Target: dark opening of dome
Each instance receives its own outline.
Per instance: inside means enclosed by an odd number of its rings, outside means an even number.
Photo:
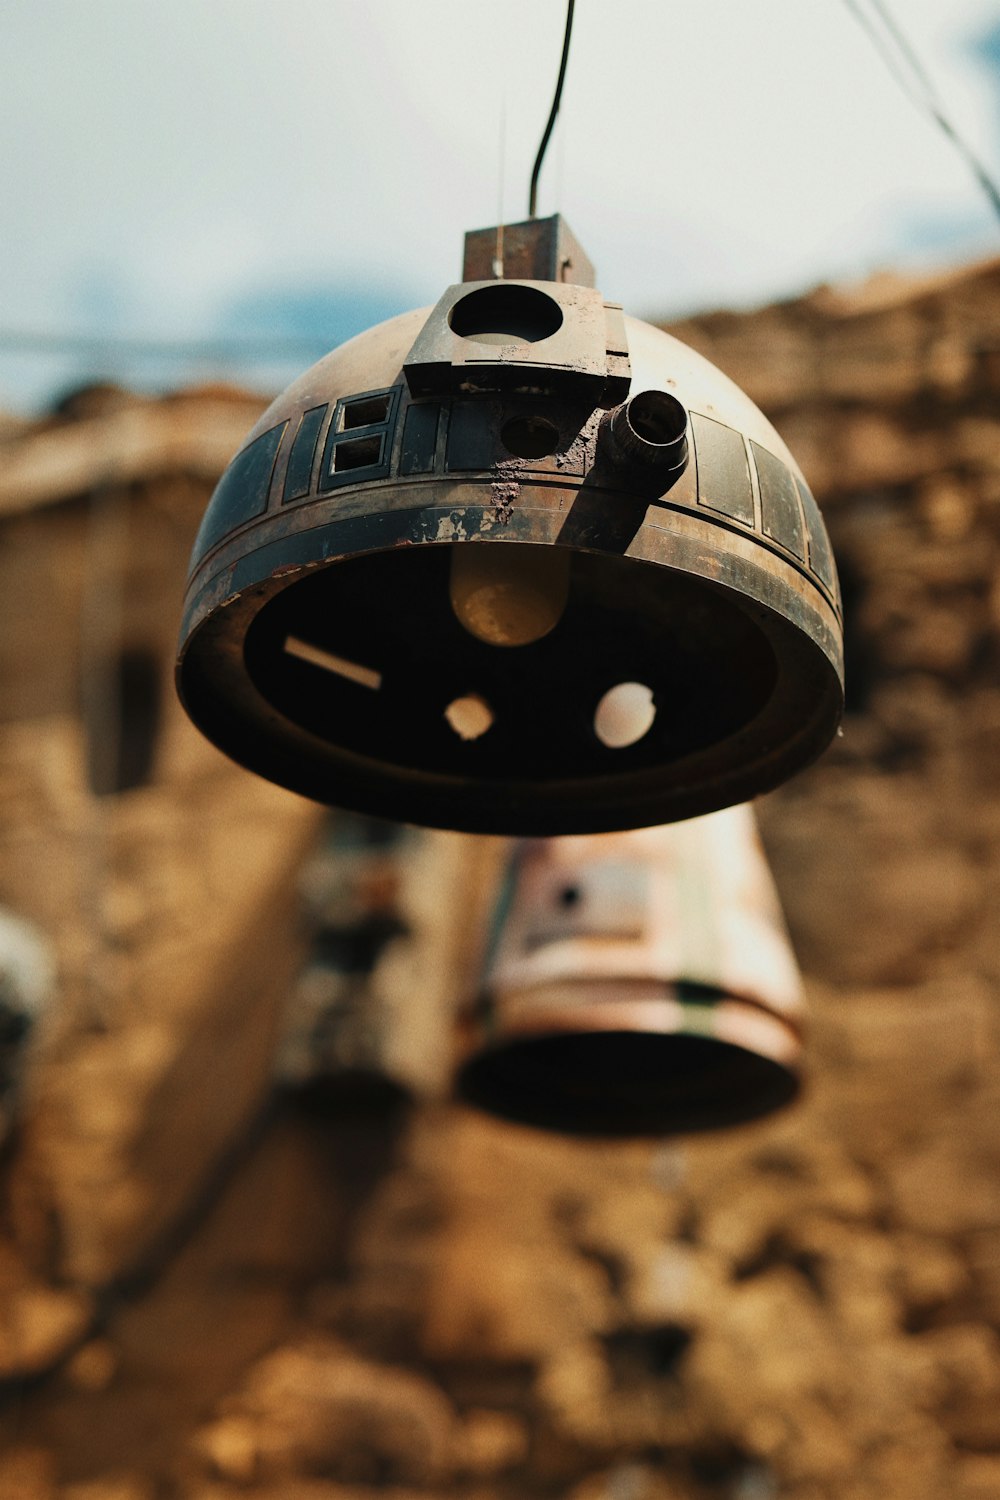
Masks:
[[[553,335],[563,324],[563,312],[553,298],[535,288],[514,283],[500,283],[470,292],[451,309],[449,320],[453,333],[479,343],[523,345],[538,342]]]

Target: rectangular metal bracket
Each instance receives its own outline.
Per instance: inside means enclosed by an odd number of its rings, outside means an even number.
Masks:
[[[465,234],[462,280],[466,282],[480,281],[492,278],[556,282],[592,288],[596,285],[594,268],[566,222],[558,213],[548,217],[470,231]]]
[[[606,303],[597,289],[570,284],[506,280],[460,283],[449,288],[432,311],[402,366],[413,397],[509,392],[587,399],[593,407],[612,407],[627,397],[630,381],[630,366],[621,307]],[[533,297],[540,293],[550,305],[552,330],[534,338],[515,332],[516,318],[510,319],[512,337],[506,342],[505,299],[516,312],[518,289],[530,289]],[[462,305],[488,290],[498,307],[495,329],[477,327],[471,335],[456,333],[452,322],[463,325]]]

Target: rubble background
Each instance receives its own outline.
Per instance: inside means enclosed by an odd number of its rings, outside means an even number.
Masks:
[[[20,1123],[4,1144],[0,1231],[0,1500],[523,1500],[993,1500],[1000,1492],[1000,687],[1000,261],[917,282],[890,278],[749,313],[718,313],[675,326],[767,409],[811,480],[832,532],[847,603],[849,702],[843,735],[819,764],[757,807],[809,993],[811,1078],[804,1102],[778,1118],[715,1137],[613,1145],[552,1138],[485,1119],[447,1102],[448,1011],[475,976],[480,931],[502,857],[501,842],[413,832],[381,841],[237,770],[202,742],[171,700],[169,666],[187,552],[213,480],[260,408],[250,397],[213,389],[157,401],[94,389],[43,422],[8,424],[0,469],[0,902],[50,938],[59,980],[21,1084]],[[317,945],[374,917],[331,1004],[340,1021],[321,1043],[287,1035],[286,1003],[314,968]],[[124,655],[154,675],[145,714],[149,766],[108,762],[109,665]]]

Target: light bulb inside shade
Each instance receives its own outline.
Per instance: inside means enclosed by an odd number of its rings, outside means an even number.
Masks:
[[[450,600],[456,617],[467,631],[483,642],[497,646],[520,646],[539,640],[554,628],[565,610],[569,589],[570,551],[556,546],[535,546],[512,543],[469,543],[453,545],[450,572]]]

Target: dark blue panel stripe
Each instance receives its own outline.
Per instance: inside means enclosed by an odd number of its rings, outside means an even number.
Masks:
[[[762,529],[766,535],[790,551],[801,560],[805,562],[805,538],[797,488],[792,473],[782,461],[751,440],[751,446],[758,475],[761,499]]]
[[[193,561],[197,561],[231,531],[265,511],[274,467],[281,441],[288,424],[284,422],[262,434],[238,454],[232,461],[217,485],[202,522],[195,543]]]
[[[742,433],[716,421],[692,412],[690,418],[697,463],[699,504],[751,526],[754,522],[754,505],[749,463]]]
[[[310,493],[313,466],[318,438],[323,419],[328,409],[328,405],[322,405],[306,411],[301,418],[289,457],[284,486],[283,498],[285,502],[302,498]]]

